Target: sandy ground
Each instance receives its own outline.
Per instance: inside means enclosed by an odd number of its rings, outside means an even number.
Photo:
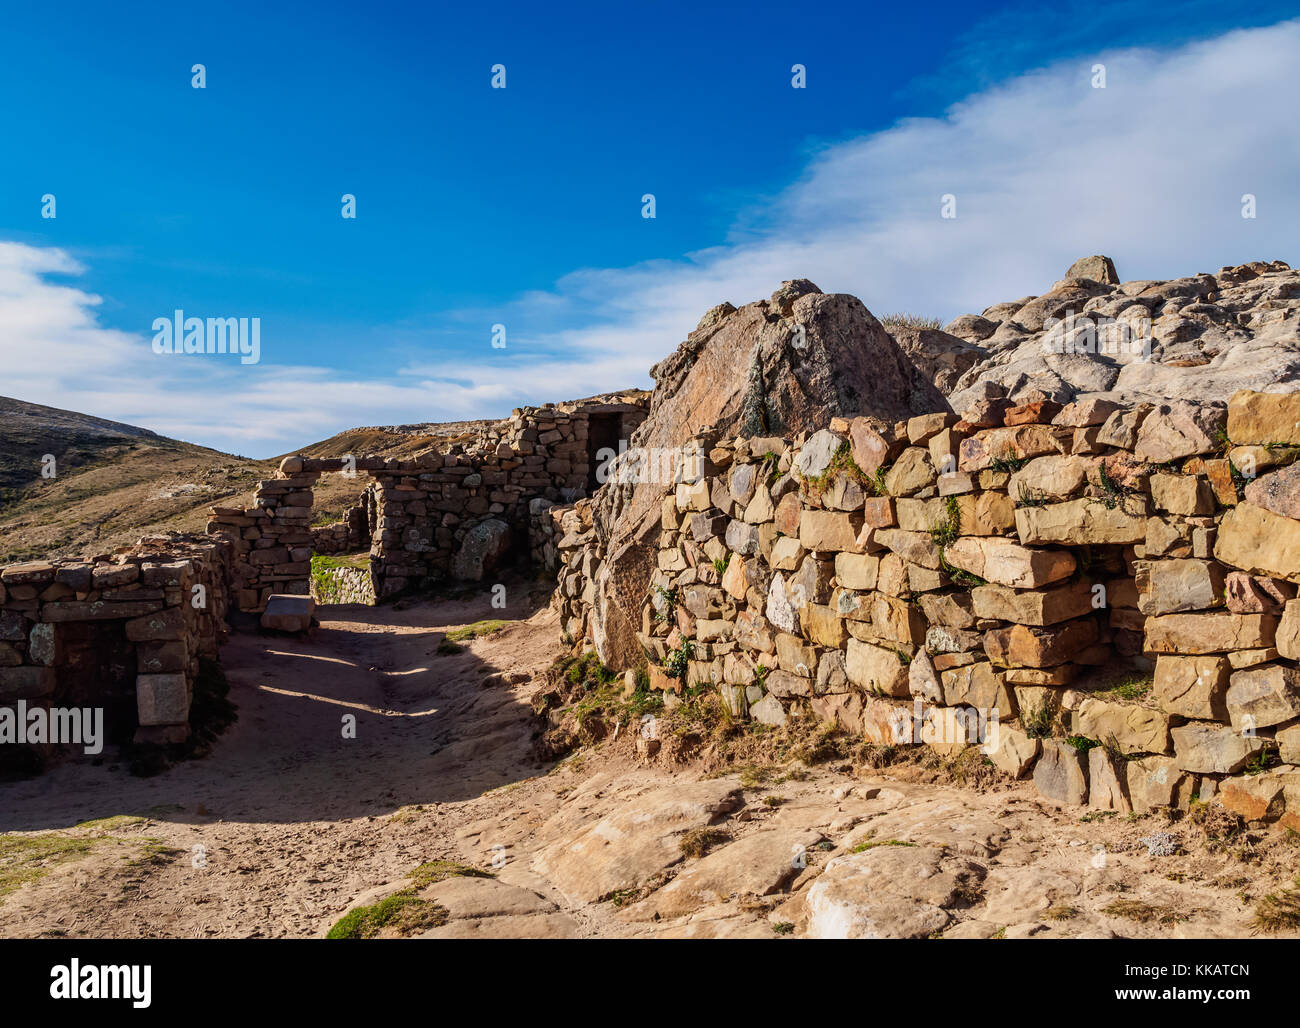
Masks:
[[[767,784],[638,762],[627,734],[551,769],[531,759],[533,681],[560,653],[554,620],[535,595],[502,612],[483,599],[421,603],[407,609],[324,607],[321,627],[308,640],[237,633],[222,655],[240,717],[207,758],[178,765],[151,779],[132,778],[121,764],[65,764],[37,779],[0,785],[0,832],[55,832],[102,841],[75,856],[50,860],[35,878],[0,899],[0,936],[139,937],[321,937],[349,906],[395,892],[417,864],[447,857],[494,870],[497,878],[446,883],[429,894],[451,911],[452,922],[431,934],[556,936],[743,935],[776,938],[825,933],[847,909],[841,895],[863,868],[901,880],[931,857],[963,883],[952,899],[908,893],[900,902],[941,907],[947,925],[924,934],[991,936],[1250,936],[1255,899],[1285,883],[1300,851],[1274,838],[1208,850],[1199,829],[1159,817],[1090,819],[1043,804],[1024,782],[984,792],[866,777],[845,766],[809,769],[800,779]],[[493,616],[520,620],[453,656],[435,653],[445,630]],[[710,824],[722,831],[709,857],[681,859],[681,832]],[[1139,838],[1167,829],[1183,840],[1187,853],[1153,858]],[[601,895],[623,875],[639,887]],[[355,715],[356,739],[344,738],[344,718]],[[85,821],[124,816],[108,825],[74,828]]]

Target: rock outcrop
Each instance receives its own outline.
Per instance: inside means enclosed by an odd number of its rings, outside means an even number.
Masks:
[[[993,305],[979,314],[961,314],[932,337],[916,339],[914,358],[948,394],[953,408],[961,414],[980,401],[1005,398],[1014,404],[1042,396],[1061,404],[1089,396],[1131,403],[1178,398],[1201,404],[1224,402],[1237,390],[1292,391],[1300,382],[1300,274],[1281,261],[1254,262],[1173,280],[1120,282],[1110,258],[1097,256],[1080,259],[1046,294]],[[953,381],[954,348],[946,335],[986,352]]]
[[[603,549],[603,562],[594,577],[593,634],[601,659],[616,666],[634,665],[641,655],[635,636],[641,625],[641,604],[656,562],[661,502],[678,477],[653,458],[708,431],[748,437],[788,436],[826,424],[827,417],[865,415],[892,422],[919,414],[950,409],[939,390],[920,372],[858,298],[843,294],[824,294],[807,280],[787,281],[768,299],[736,308],[726,303],[710,309],[680,348],[651,370],[656,382],[647,419],[632,437],[632,448],[652,457],[629,481],[612,481],[599,490],[592,505],[594,527]]]

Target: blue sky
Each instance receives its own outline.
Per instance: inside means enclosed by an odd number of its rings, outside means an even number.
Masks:
[[[683,4],[453,5],[130,5],[60,4],[9,10],[0,51],[4,161],[0,163],[0,393],[113,418],[235,452],[266,457],[355,425],[500,416],[512,407],[649,382],[644,372],[679,343],[708,305],[765,297],[785,277],[858,294],[877,315],[901,308],[945,317],[1048,288],[1076,255],[1109,252],[1125,278],[1173,277],[1253,258],[1295,259],[1299,151],[1288,98],[1297,95],[1295,5],[1091,3],[1040,5]],[[219,356],[160,357],[149,346],[152,320],[178,307],[195,316],[262,318],[262,363],[244,367]],[[958,221],[937,223],[940,193],[958,195]],[[1260,193],[1260,219],[1243,223],[1237,199]],[[1100,59],[1110,71],[1106,90],[1091,90],[1088,70]],[[808,88],[791,89],[791,64],[806,64]],[[341,194],[357,196],[357,219],[340,218]],[[507,325],[507,348],[491,349],[491,324]],[[489,88],[495,63],[506,65],[507,89]],[[656,194],[657,218],[640,217],[644,192]],[[57,219],[41,218],[41,196],[56,195]],[[206,65],[206,89],[191,89],[192,64]]]

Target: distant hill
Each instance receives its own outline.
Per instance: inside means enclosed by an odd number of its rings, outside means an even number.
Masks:
[[[274,475],[280,459],[254,460],[176,440],[136,426],[0,396],[0,563],[54,556],[107,553],[153,531],[204,532],[210,506],[251,506],[257,481]],[[292,452],[321,457],[348,454],[402,458],[467,437],[490,421],[361,428],[349,430]],[[369,480],[325,475],[317,488],[316,523],[335,521],[358,497]],[[55,478],[42,478],[42,461],[46,454],[55,456]]]
[[[250,502],[256,482],[274,468],[273,462],[255,461],[175,440],[139,427],[0,396],[0,563],[40,557],[110,551],[154,530],[204,531],[210,504]],[[54,478],[42,478],[43,456],[54,456]]]
[[[139,427],[0,396],[0,563],[49,557],[104,553],[134,543],[140,536],[159,531],[205,532],[210,506],[252,506],[257,481],[274,476],[282,457],[254,460],[176,440]],[[289,452],[313,457],[370,456],[403,459],[469,439],[496,421],[480,420],[353,428]],[[314,523],[336,522],[368,486],[369,478],[324,474],[315,489]],[[49,453],[55,457],[56,477],[42,478],[42,458]],[[621,400],[624,394],[610,394],[610,400]]]

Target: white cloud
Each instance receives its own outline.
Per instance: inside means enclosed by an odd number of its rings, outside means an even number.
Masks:
[[[575,270],[548,292],[523,294],[505,311],[482,317],[452,311],[454,323],[505,321],[511,330],[510,348],[471,363],[413,359],[394,376],[350,376],[317,367],[223,365],[214,357],[160,364],[143,336],[107,329],[97,320],[98,297],[49,279],[83,270],[63,251],[0,243],[0,393],[128,421],[211,445],[265,455],[356,425],[503,415],[510,407],[647,383],[645,371],[684,338],[707,308],[725,299],[738,304],[768,295],[783,278],[807,277],[826,290],[856,293],[877,315],[898,310],[947,317],[1047,289],[1079,255],[1107,252],[1125,279],[1175,277],[1252,259],[1292,259],[1300,218],[1300,135],[1288,128],[1300,86],[1300,22],[1290,22],[1171,49],[1100,52],[1020,76],[958,102],[941,118],[907,120],[879,133],[826,147],[816,154],[801,177],[765,208],[746,213],[737,224],[758,225],[705,252],[624,268]],[[1243,193],[1258,197],[1258,219],[1239,217]],[[957,196],[957,219],[939,218],[941,195]],[[1107,89],[1090,88],[1090,67],[1107,64]]]

